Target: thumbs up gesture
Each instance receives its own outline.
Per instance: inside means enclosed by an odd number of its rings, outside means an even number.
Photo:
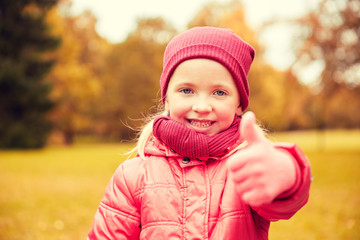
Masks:
[[[290,188],[295,184],[296,176],[295,166],[291,155],[284,150],[280,150],[274,147],[272,143],[256,128],[256,119],[253,112],[246,112],[243,117],[240,126],[240,132],[241,136],[247,143],[247,147],[234,153],[228,160],[229,176],[234,182],[238,193],[243,201],[253,206],[259,206],[263,204],[270,203],[279,195]]]

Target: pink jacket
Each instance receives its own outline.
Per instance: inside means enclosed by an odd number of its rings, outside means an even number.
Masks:
[[[271,203],[260,207],[252,207],[242,202],[235,191],[234,183],[228,180],[228,173],[226,165],[227,158],[201,161],[183,158],[162,145],[157,140],[149,143],[146,149],[147,159],[136,158],[128,160],[121,164],[110,181],[96,213],[93,225],[88,235],[88,239],[167,239],[236,239],[257,240],[268,239],[268,232],[270,221],[289,218],[293,215],[307,202],[308,198],[311,176],[309,162],[299,148],[294,145],[283,145],[278,147],[288,150],[298,162],[298,180],[296,186]]]

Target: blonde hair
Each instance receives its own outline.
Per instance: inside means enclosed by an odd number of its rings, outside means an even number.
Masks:
[[[147,143],[154,137],[152,131],[153,133],[153,124],[156,117],[160,115],[164,115],[163,112],[157,112],[159,113],[152,114],[145,118],[144,120],[145,124],[139,129],[136,129],[139,131],[136,143],[136,145],[129,153],[128,151],[129,157],[129,158],[135,154],[138,153],[141,158],[145,158],[145,148]]]
[[[131,156],[135,153],[137,153],[141,158],[145,159],[145,148],[147,143],[154,137],[153,132],[153,124],[156,117],[160,115],[167,115],[162,112],[152,115],[147,118],[147,123],[140,130],[137,140],[136,146],[129,152]],[[229,152],[223,157],[227,157],[231,155],[238,150],[247,146],[247,142],[243,140],[243,142]],[[256,128],[260,133],[265,135],[266,136],[267,131],[258,124],[256,124]]]
[[[141,158],[145,158],[145,147],[148,142],[153,136],[153,128],[154,118],[146,124],[143,128],[138,138],[137,144],[134,150],[138,152],[138,153]]]

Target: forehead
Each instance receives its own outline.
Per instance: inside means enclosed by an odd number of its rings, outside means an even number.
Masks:
[[[198,59],[193,59],[187,60],[178,65],[171,77],[169,82],[169,86],[175,84],[183,83],[187,82],[195,84],[195,83],[206,84],[212,83],[220,85],[227,85],[232,87],[236,87],[232,76],[228,70],[223,65],[216,61],[208,59],[200,58],[196,58]]]

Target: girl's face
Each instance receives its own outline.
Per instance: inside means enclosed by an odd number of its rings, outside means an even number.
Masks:
[[[185,124],[188,128],[193,129],[197,132],[210,136],[218,133],[228,128],[234,120],[234,116],[242,113],[239,94],[236,86],[231,75],[225,67],[218,62],[206,59],[191,59],[180,64],[176,69],[171,78],[167,89],[165,105],[165,110],[169,111],[172,119]]]

